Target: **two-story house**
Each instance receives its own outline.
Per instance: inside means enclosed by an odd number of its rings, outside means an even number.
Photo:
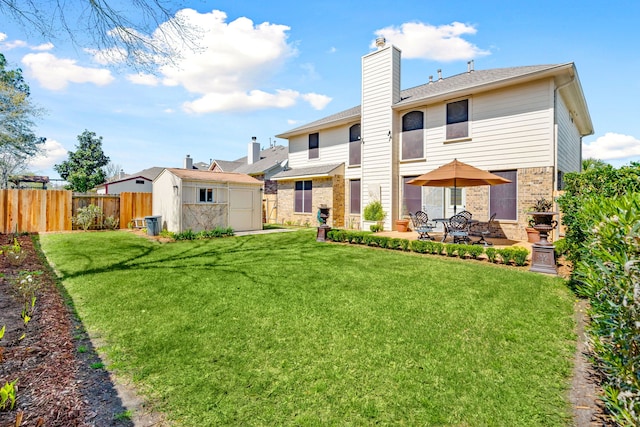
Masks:
[[[432,217],[446,217],[453,213],[453,202],[457,201],[457,210],[468,209],[479,220],[485,220],[494,212],[500,212],[497,221],[505,237],[524,240],[528,208],[540,197],[552,198],[562,186],[562,174],[580,170],[582,137],[593,133],[592,123],[574,63],[475,70],[471,61],[466,73],[443,78],[439,69],[437,79],[430,78],[426,84],[408,89],[401,90],[401,50],[378,39],[378,49],[362,57],[362,90],[361,105],[296,128],[276,136],[289,140],[289,169],[273,176],[278,183],[278,222],[314,223],[318,205],[325,204],[331,208],[329,224],[336,227],[362,228],[362,210],[373,199],[381,200],[387,215],[384,226],[389,231],[396,220],[408,211],[424,210]],[[455,195],[451,188],[422,187],[406,184],[413,178],[455,159],[510,179],[512,183],[495,186],[458,188]]]

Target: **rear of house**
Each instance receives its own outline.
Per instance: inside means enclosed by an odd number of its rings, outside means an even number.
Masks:
[[[332,208],[329,224],[339,227],[362,228],[362,210],[372,200],[381,200],[387,215],[384,229],[392,229],[395,220],[410,212],[425,210],[431,218],[451,216],[455,208],[471,210],[477,219],[485,220],[495,212],[502,236],[523,240],[528,219],[526,212],[538,197],[552,198],[557,190],[562,190],[562,174],[580,170],[582,137],[594,132],[574,63],[476,70],[470,62],[468,72],[445,78],[440,73],[426,84],[405,90],[400,89],[400,50],[393,46],[383,46],[362,58],[362,104],[358,106],[294,129],[277,136],[289,140],[289,169],[274,176],[278,183],[278,222],[313,223],[318,205],[325,203]],[[455,159],[512,180],[511,184],[460,189],[412,186],[408,181]]]

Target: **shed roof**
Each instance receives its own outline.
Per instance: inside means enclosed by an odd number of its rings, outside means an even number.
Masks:
[[[184,180],[195,181],[211,181],[227,183],[234,183],[245,184],[262,185],[262,182],[246,174],[235,173],[231,172],[216,172],[204,170],[191,170],[175,168],[167,168],[166,170],[178,177]]]

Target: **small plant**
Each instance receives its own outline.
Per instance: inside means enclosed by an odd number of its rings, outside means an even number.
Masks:
[[[537,199],[534,203],[531,208],[531,211],[536,212],[550,212],[553,206],[553,201],[545,199],[544,197]]]
[[[114,415],[114,419],[118,421],[122,421],[131,420],[133,416],[133,412],[130,410],[125,410],[125,411],[118,413]]]
[[[447,256],[451,257],[455,256],[455,254],[458,249],[458,244],[452,243],[449,243],[445,244],[445,249]]]
[[[13,380],[15,381],[10,382],[6,382],[4,386],[0,390],[0,410],[11,410],[14,408],[16,400],[16,393],[17,389],[16,384],[18,379]]]
[[[40,282],[37,277],[44,273],[41,271],[20,271],[17,275],[9,280],[15,292],[21,297],[22,301],[27,302],[31,301],[40,287]]]
[[[96,362],[94,363],[93,363],[89,366],[93,369],[101,369],[105,367],[104,363],[102,362]]]
[[[500,248],[502,249],[497,249],[497,251],[501,258],[503,263],[505,264],[509,264],[513,261],[515,252],[514,248]]]
[[[25,302],[25,306],[21,312],[21,316],[23,320],[25,328],[26,328],[29,322],[32,318],[35,310],[35,305],[36,299],[35,295],[31,297],[31,301],[29,302],[30,301]]]
[[[485,252],[489,261],[493,263],[495,262],[498,254],[497,251],[497,249],[492,247],[490,247],[485,249]]]
[[[467,248],[467,253],[472,257],[470,258],[476,259],[481,255],[484,253],[484,249],[482,246],[476,245],[472,245]]]
[[[384,212],[382,203],[378,200],[374,200],[369,203],[364,209],[363,213],[364,215],[364,219],[368,221],[374,221],[379,222],[383,221],[386,217],[386,213]]]
[[[0,329],[0,339],[1,341],[5,333],[6,327],[6,325],[2,325],[4,326]],[[4,349],[1,345],[0,348],[0,363],[2,363],[3,359],[3,355]]]
[[[378,232],[383,231],[383,225],[381,224],[374,224],[370,225],[370,230],[375,233]]]
[[[119,224],[119,218],[115,218],[114,216],[109,216],[104,219],[104,225],[109,229],[114,230],[118,228]]]
[[[529,256],[529,251],[525,248],[513,248],[512,254],[512,258],[515,265],[518,266],[522,266],[526,265],[528,254]]]
[[[468,245],[460,244],[459,246],[458,244],[457,253],[458,257],[463,258],[467,257],[466,256],[466,255],[469,251],[470,246]]]
[[[20,266],[28,254],[24,251],[23,251],[21,246],[17,239],[18,238],[14,238],[12,245],[2,247],[2,252],[5,256],[8,262],[13,266]]]
[[[80,345],[77,350],[80,353],[86,353],[88,350],[86,346],[84,345]]]
[[[102,215],[102,209],[98,206],[92,204],[85,207],[78,208],[76,216],[72,218],[72,222],[85,231],[86,231],[94,224],[96,219]]]

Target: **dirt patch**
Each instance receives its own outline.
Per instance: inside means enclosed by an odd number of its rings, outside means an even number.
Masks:
[[[55,275],[34,247],[30,236],[18,236],[18,241],[26,255],[17,266],[10,264],[5,256],[0,255],[0,327],[6,325],[6,333],[0,344],[4,348],[3,359],[0,363],[0,385],[18,379],[18,396],[15,408],[10,411],[0,411],[0,426],[16,425],[16,417],[22,417],[22,426],[66,427],[71,426],[158,426],[167,425],[162,416],[148,409],[132,388],[101,367],[104,362],[80,322],[75,318],[56,283]],[[586,356],[588,349],[584,335],[585,307],[579,303],[576,307],[577,332],[579,340],[571,392],[571,401],[575,415],[575,426],[586,427],[606,425],[602,407],[598,398],[599,390],[596,377]],[[22,271],[43,273],[37,276],[40,283],[32,319],[25,328],[21,315],[23,304],[13,290],[12,282]],[[570,266],[561,260],[558,273],[566,278],[570,270]],[[12,236],[0,235],[0,246],[12,244]],[[159,236],[148,236],[139,231],[134,231],[140,236],[164,242]],[[132,410],[132,418],[126,416],[126,410]]]

